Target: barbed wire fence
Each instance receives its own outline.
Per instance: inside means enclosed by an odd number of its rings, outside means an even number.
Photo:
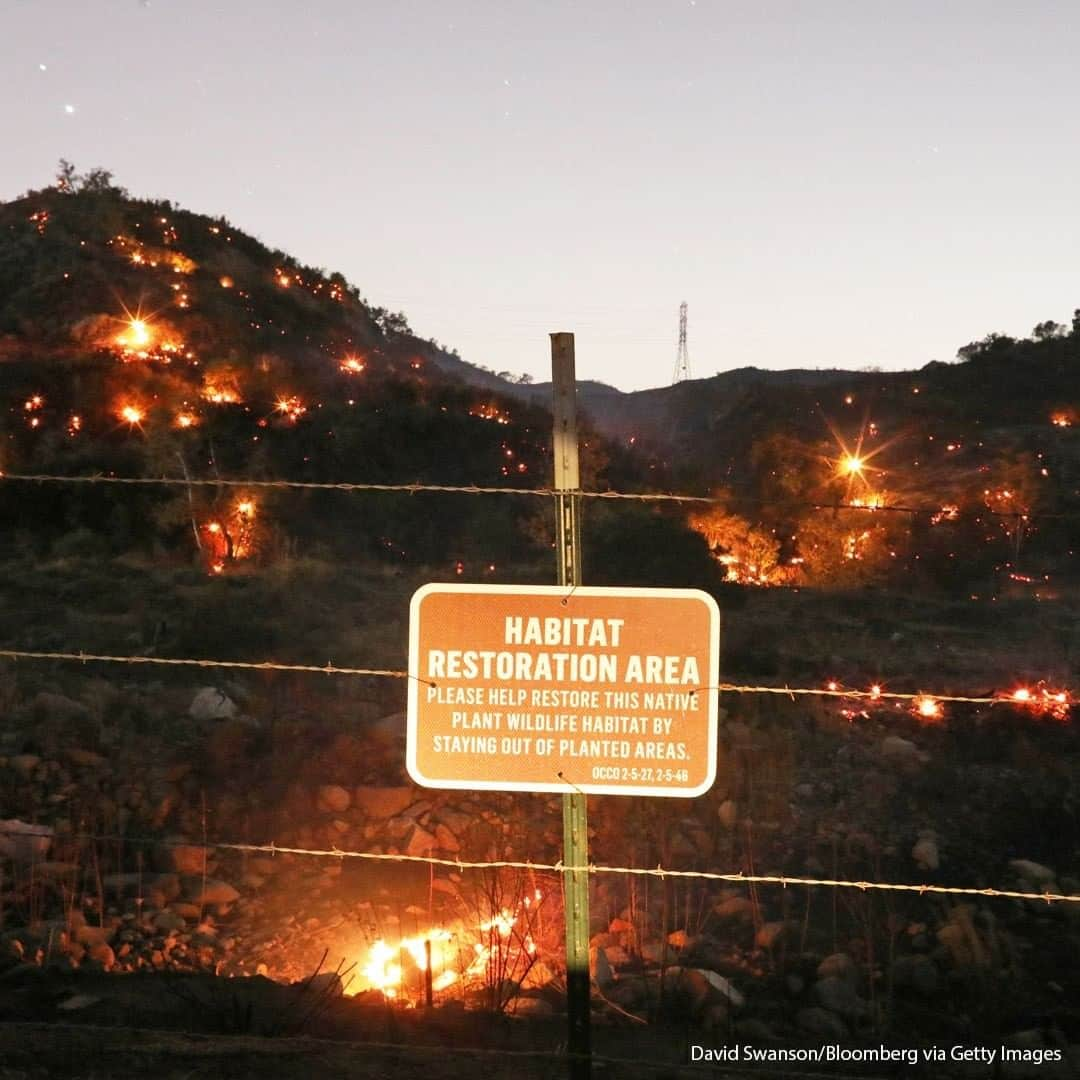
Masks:
[[[198,845],[208,850],[382,864],[415,864],[454,870],[509,870],[563,873],[576,870],[595,877],[607,876],[712,882],[726,885],[821,888],[866,893],[890,893],[1019,901],[1051,905],[1080,903],[1078,893],[840,878],[676,869],[659,865],[652,867],[593,864],[578,867],[556,862],[509,859],[478,860],[387,852],[204,839]],[[0,472],[0,481],[63,485],[78,484],[308,490],[358,492],[437,493],[476,496],[503,495],[550,499],[560,494],[552,489],[411,483],[404,484],[212,478],[95,476]],[[280,672],[407,681],[413,679],[433,687],[438,683],[406,670],[342,665],[220,660],[209,658],[121,655],[70,650],[1,649],[0,658],[15,662],[44,662]],[[877,686],[865,691],[839,686],[819,687],[722,682],[714,686],[692,688],[691,693],[714,689],[724,694],[785,696],[917,703],[928,698],[941,703],[1023,707],[1016,699],[1000,693],[993,695],[890,691]],[[726,505],[732,500],[721,496],[583,490],[582,499],[651,503]],[[885,504],[876,506],[838,503],[798,503],[799,509],[877,513],[934,514],[941,508]],[[189,844],[193,841],[76,832],[68,838],[82,842],[161,846]],[[684,1062],[632,1059],[593,1054],[594,1063],[681,1074],[689,1068]],[[464,1055],[510,1055],[514,1052],[455,1046],[423,1047],[392,1043],[371,1043],[372,1048],[460,1053]],[[983,509],[958,513],[1027,521],[1037,519],[1080,520],[1080,513],[1043,514]],[[566,1050],[517,1052],[519,1058],[569,1060]],[[778,1074],[811,1078],[823,1075],[805,1069],[771,1069]],[[725,1067],[731,1073],[754,1071]]]

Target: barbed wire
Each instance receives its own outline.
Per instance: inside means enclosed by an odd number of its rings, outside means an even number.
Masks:
[[[0,659],[23,660],[44,660],[87,663],[94,662],[150,666],[154,665],[284,672],[412,679],[430,687],[438,688],[438,682],[403,670],[340,666],[329,662],[323,665],[281,663],[273,661],[235,661],[195,658],[174,658],[132,655],[128,656],[77,652],[24,650],[1,648]],[[1017,708],[1042,709],[1056,704],[1067,708],[1074,704],[1067,693],[1062,700],[1048,703],[1042,699],[1021,700],[1007,694],[991,696],[963,695],[927,691],[915,692],[891,691],[882,689],[860,690],[845,688],[817,688],[727,683],[720,683],[715,686],[692,687],[688,692],[692,695],[712,689],[722,693],[767,694],[792,697],[808,696],[850,699],[908,701],[914,703],[929,700],[939,703],[963,703],[993,705],[1011,705]]]
[[[225,478],[141,477],[98,475],[70,475],[7,473],[0,471],[0,480],[41,483],[100,484],[139,486],[220,487],[251,489],[288,489],[357,492],[441,493],[478,495],[518,495],[547,498],[566,493],[550,488],[523,488],[507,486],[453,485],[423,483],[379,483],[375,482],[271,480]],[[584,499],[662,503],[666,502],[728,506],[750,500],[758,505],[779,505],[774,501],[739,497],[692,495],[688,494],[581,490],[573,493]],[[865,513],[893,512],[914,515],[933,515],[941,512],[941,506],[920,507],[897,504],[869,505],[847,502],[794,501],[783,506],[816,511],[857,511]],[[989,508],[966,510],[957,508],[953,513],[958,517],[989,517],[1025,520],[1080,520],[1080,512],[1062,513],[994,510]]]
[[[768,686],[761,686],[721,683],[714,687],[698,687],[688,691],[693,695],[703,690],[716,689],[722,693],[748,693],[790,696],[810,696],[876,700],[891,699],[915,702],[929,699],[944,703],[950,702],[997,705],[1010,704],[1019,706],[1023,704],[1008,697],[953,695],[928,692],[904,692],[880,690],[865,690]]]
[[[123,656],[73,652],[0,649],[0,658],[114,663],[138,665],[156,665],[240,669],[267,671],[300,672],[336,675],[365,676],[416,680],[434,686],[430,681],[401,670],[338,666],[329,662],[325,665],[288,664],[271,661],[253,662],[187,658],[171,658],[144,656]]]
[[[335,848],[308,848],[268,843],[261,844],[238,842],[142,838],[114,835],[75,834],[70,839],[146,846],[185,847],[236,851],[249,854],[290,855],[325,858],[354,859],[376,862],[410,863],[445,867],[459,871],[475,869],[513,869],[534,872],[575,873],[700,880],[730,884],[820,887],[942,895],[1001,898],[1045,902],[1080,903],[1080,894],[1023,891],[984,887],[897,883],[770,874],[752,874],[670,869],[660,866],[653,868],[599,865],[595,864],[581,865],[536,862],[529,860],[477,860],[401,853],[365,852]]]

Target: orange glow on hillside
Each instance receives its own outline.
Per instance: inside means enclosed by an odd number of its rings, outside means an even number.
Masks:
[[[923,695],[915,699],[913,703],[913,711],[921,718],[925,720],[940,719],[943,712],[940,702],[928,695]]]
[[[281,395],[276,401],[274,406],[276,411],[290,421],[295,422],[306,413],[307,408],[297,395]]]
[[[129,402],[121,405],[117,411],[117,417],[123,422],[132,427],[140,426],[146,415],[145,410],[140,406],[134,403]]]
[[[214,404],[237,404],[243,401],[237,381],[234,376],[219,373],[219,374],[206,376],[200,395],[204,400]]]

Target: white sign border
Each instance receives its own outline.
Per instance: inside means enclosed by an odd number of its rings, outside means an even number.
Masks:
[[[720,611],[714,597],[700,589],[594,586],[576,586],[448,583],[427,583],[415,591],[410,601],[409,622],[408,689],[406,719],[406,769],[411,779],[420,786],[430,789],[568,794],[577,791],[589,795],[609,795],[690,798],[700,797],[715,785],[718,761],[719,653]],[[708,757],[705,781],[693,789],[674,789],[665,787],[595,784],[576,784],[569,782],[536,783],[513,781],[432,780],[421,773],[417,761],[419,692],[422,678],[419,674],[419,609],[424,597],[436,593],[542,595],[556,597],[644,597],[652,599],[692,599],[704,602],[709,612],[709,659],[705,686],[698,689],[707,695]]]

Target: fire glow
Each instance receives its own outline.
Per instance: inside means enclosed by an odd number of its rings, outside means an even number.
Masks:
[[[430,956],[431,990],[440,992],[456,985],[485,982],[496,970],[504,971],[531,966],[539,951],[530,931],[531,921],[542,901],[542,892],[538,888],[520,901],[517,913],[504,907],[488,919],[481,920],[472,933],[439,927],[402,939],[394,944],[380,937],[370,945],[360,967],[361,985],[346,989],[347,994],[356,994],[368,989],[380,991],[387,1000],[402,999],[410,981],[408,968],[413,968],[416,983],[426,981]]]
[[[116,415],[123,422],[127,424],[132,428],[137,427],[141,427],[142,422],[146,416],[145,409],[135,403],[127,402],[118,407]]]
[[[504,425],[508,425],[511,421],[509,415],[502,411],[494,404],[479,404],[469,408],[469,415],[474,417]]]
[[[282,395],[275,401],[275,410],[289,421],[295,423],[307,412],[307,408],[297,395]]]
[[[210,574],[221,575],[229,565],[238,561],[250,558],[256,551],[256,519],[258,515],[258,504],[252,496],[241,495],[226,512],[205,523],[202,527],[205,547],[204,552]]]
[[[999,691],[994,697],[1022,707],[1037,715],[1047,716],[1062,721],[1067,720],[1072,703],[1072,697],[1069,691],[1061,689],[1051,689],[1041,682],[1034,687],[1020,686],[1010,691]]]

